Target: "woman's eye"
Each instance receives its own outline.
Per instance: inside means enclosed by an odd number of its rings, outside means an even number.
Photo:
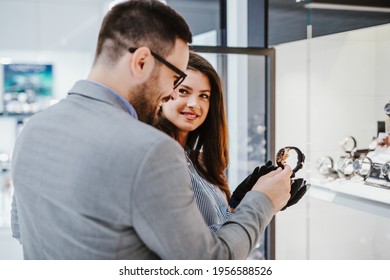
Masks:
[[[182,88],[180,90],[179,88],[179,93],[185,95],[190,93],[186,90],[187,89]]]
[[[209,95],[205,94],[201,94],[200,97],[204,99],[208,99],[211,97]]]

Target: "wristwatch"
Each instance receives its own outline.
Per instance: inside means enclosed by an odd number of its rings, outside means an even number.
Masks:
[[[288,146],[281,149],[277,152],[276,158],[276,162],[278,166],[283,168],[287,161],[287,159],[289,156],[290,151],[293,150],[296,152],[297,156],[297,161],[296,165],[293,169],[293,175],[300,169],[303,167],[303,164],[305,160],[305,156],[301,151],[300,149],[294,146]]]
[[[317,161],[317,165],[316,166],[320,174],[326,177],[334,179],[340,178],[338,173],[334,168],[334,162],[332,158],[328,156],[323,156]]]
[[[330,169],[333,169],[334,163],[332,158],[328,156],[322,156],[317,162],[317,168],[320,174],[324,175],[328,175],[330,173]]]
[[[345,177],[348,178],[352,176],[354,172],[353,165],[353,158],[351,157],[340,157],[340,159],[338,163],[338,169],[341,174]]]
[[[386,163],[382,165],[381,170],[381,172],[384,178],[388,181],[390,181],[389,174],[390,176],[390,162],[386,162]]]
[[[344,151],[351,154],[351,153],[356,149],[357,143],[355,138],[351,136],[348,136],[344,138],[340,141],[340,146],[342,147]]]
[[[390,100],[385,106],[384,108],[386,115],[390,117]]]
[[[357,174],[365,179],[369,176],[372,170],[372,160],[368,157],[362,157],[364,158],[360,158],[353,161],[353,167],[355,174]]]
[[[381,170],[383,165],[379,163],[373,162],[372,167],[372,169],[370,173],[370,177],[377,179],[380,179],[381,177],[382,172]]]

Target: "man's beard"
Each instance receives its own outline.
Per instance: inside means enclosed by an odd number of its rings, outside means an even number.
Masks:
[[[136,111],[138,116],[139,120],[152,126],[156,124],[157,120],[157,116],[158,106],[160,102],[159,98],[157,98],[159,90],[158,83],[158,79],[154,78],[149,81],[135,88],[132,100],[132,104]]]

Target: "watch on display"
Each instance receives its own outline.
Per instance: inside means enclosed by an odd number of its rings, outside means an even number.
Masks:
[[[390,100],[385,106],[384,108],[386,115],[390,117]]]
[[[347,178],[351,177],[354,173],[353,162],[353,158],[351,157],[341,157],[338,163],[338,169],[341,174],[345,177]]]
[[[278,166],[283,168],[285,164],[289,163],[290,167],[295,166],[292,170],[293,171],[293,175],[299,170],[303,167],[303,164],[305,160],[305,156],[301,151],[299,148],[292,146],[288,146],[281,149],[277,152],[276,158],[276,162]],[[288,160],[291,151],[294,151],[296,154],[297,160],[296,164],[292,163]]]
[[[318,170],[320,174],[324,175],[328,175],[330,171],[330,169],[332,169],[334,165],[334,162],[332,158],[328,156],[323,156],[317,161],[317,165],[316,165]]]
[[[346,137],[340,141],[340,146],[342,147],[344,151],[351,154],[356,148],[357,144],[356,140],[355,138],[351,136],[348,136]]]
[[[353,168],[354,172],[365,179],[369,176],[372,170],[372,160],[368,157],[362,157],[364,158],[360,158],[353,161]]]
[[[382,164],[374,162],[372,165],[372,169],[370,173],[370,177],[378,179],[380,179],[382,171],[381,172],[382,166]]]
[[[317,161],[316,166],[320,174],[326,177],[334,178],[335,179],[339,177],[337,172],[334,168],[334,163],[333,159],[329,156],[323,156]]]
[[[390,181],[389,177],[390,173],[390,162],[387,162],[383,164],[381,168],[381,172],[384,178],[388,181]]]

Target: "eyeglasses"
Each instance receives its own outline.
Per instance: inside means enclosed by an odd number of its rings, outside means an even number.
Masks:
[[[172,64],[156,53],[151,50],[150,50],[152,55],[160,62],[179,75],[174,82],[174,86],[173,89],[175,89],[183,82],[187,75],[182,71]],[[138,49],[136,48],[130,48],[127,50],[131,53],[133,53]]]

